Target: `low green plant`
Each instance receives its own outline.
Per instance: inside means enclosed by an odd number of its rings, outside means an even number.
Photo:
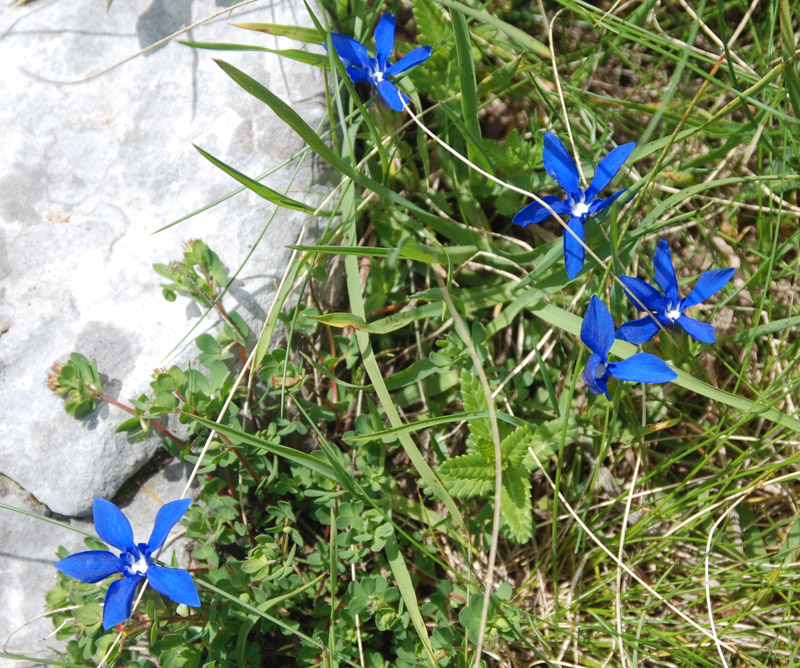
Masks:
[[[275,205],[316,215],[329,223],[316,242],[299,242],[259,336],[223,305],[231,274],[206,244],[192,240],[179,261],[156,266],[167,300],[189,298],[222,321],[222,332],[196,337],[199,366],[158,370],[148,392],[122,408],[133,415],[119,427],[138,439],[157,428],[170,454],[194,465],[202,486],[184,521],[202,607],[186,611],[148,592],[122,631],[100,631],[102,588],[61,578],[48,597],[60,638],[69,641],[61,663],[184,666],[509,666],[795,665],[798,609],[793,566],[800,543],[795,511],[800,343],[796,305],[798,143],[793,0],[770,0],[757,18],[748,2],[702,4],[692,10],[650,2],[601,8],[564,0],[557,11],[529,3],[487,7],[451,0],[415,0],[385,8],[353,0],[310,11],[314,28],[249,23],[243,29],[327,46],[327,54],[285,48],[280,55],[329,71],[328,131],[314,130],[272,90],[224,59],[220,69],[302,138],[310,151],[336,171],[340,184],[316,210],[201,152],[240,184]],[[50,377],[68,412],[81,417],[106,400],[94,363],[76,353]],[[690,305],[699,310],[693,342],[669,329]],[[390,66],[389,27],[393,44],[417,65],[406,73]],[[198,48],[229,52],[271,49],[257,45],[191,43]],[[342,285],[337,308],[319,296],[328,281]],[[631,312],[649,304],[658,328]],[[687,304],[685,282],[704,286]],[[662,292],[639,284],[652,273]],[[614,338],[616,322],[624,324],[627,341]]]

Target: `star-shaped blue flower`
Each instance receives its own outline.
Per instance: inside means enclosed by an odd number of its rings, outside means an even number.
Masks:
[[[135,591],[142,578],[146,577],[153,589],[174,602],[193,607],[201,606],[198,593],[190,575],[186,570],[162,567],[152,562],[151,555],[163,545],[171,529],[182,517],[191,503],[190,499],[177,500],[163,505],[157,513],[152,533],[147,543],[134,543],[132,528],[126,517],[116,505],[103,499],[95,498],[93,504],[93,513],[95,528],[100,539],[121,551],[119,557],[107,550],[91,550],[78,553],[58,561],[54,566],[67,575],[86,583],[95,583],[119,572],[123,577],[112,582],[108,589],[103,610],[103,627],[106,631],[130,618]]]
[[[639,310],[643,304],[652,314],[623,324],[617,331],[616,338],[636,344],[642,344],[653,338],[659,329],[658,322],[664,327],[677,324],[696,340],[707,343],[715,343],[715,330],[712,325],[692,319],[684,314],[685,310],[706,300],[717,292],[729,282],[734,272],[734,268],[716,269],[704,272],[698,280],[695,286],[686,298],[681,299],[678,290],[678,283],[672,262],[670,249],[666,239],[660,238],[654,256],[655,279],[663,294],[641,279],[629,276],[619,276],[625,286],[627,299]],[[632,299],[631,294],[639,300],[641,305]]]
[[[543,152],[543,162],[547,174],[556,180],[568,196],[564,201],[555,196],[546,196],[542,198],[560,216],[569,216],[568,227],[584,242],[584,232],[583,225],[588,217],[610,206],[626,189],[617,192],[602,200],[598,196],[609,184],[637,145],[633,142],[616,147],[602,159],[596,169],[590,186],[584,191],[579,186],[580,179],[577,166],[561,141],[551,132],[547,132],[544,137]],[[585,257],[585,248],[573,235],[565,231],[564,236],[564,253],[567,276],[572,279],[579,273],[583,266]],[[516,225],[525,226],[541,222],[553,214],[539,202],[533,202],[525,207],[516,214],[513,220]]]
[[[403,102],[408,103],[408,98],[386,77],[399,74],[425,61],[431,54],[431,46],[417,47],[391,66],[388,61],[394,49],[395,33],[395,17],[390,13],[386,13],[379,19],[374,32],[377,57],[370,57],[364,45],[353,37],[331,32],[331,42],[353,83],[365,81],[372,84],[389,107],[395,111],[403,111]]]
[[[646,353],[639,353],[619,362],[609,362],[607,357],[615,339],[615,329],[613,319],[607,307],[598,297],[593,295],[581,326],[581,340],[593,351],[583,372],[583,380],[593,394],[604,393],[610,401],[610,397],[607,387],[607,381],[610,376],[620,380],[647,383],[662,383],[675,380],[678,376],[665,362],[653,355]]]

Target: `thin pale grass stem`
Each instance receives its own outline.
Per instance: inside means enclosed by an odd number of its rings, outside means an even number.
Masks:
[[[692,8],[687,4],[685,0],[678,0],[679,3],[695,22],[698,22],[702,30],[719,49],[724,49],[725,44],[708,26],[703,20],[699,18]],[[742,60],[730,47],[732,44],[733,39],[728,41],[729,52],[733,60],[752,75],[756,75],[755,71]],[[741,31],[737,31],[733,37],[737,37]]]
[[[641,452],[637,448],[637,455],[630,485],[629,493],[626,500],[624,513],[621,523],[618,554],[618,565],[616,575],[616,593],[615,591],[617,637],[619,645],[620,666],[625,668],[627,664],[627,657],[625,653],[622,632],[622,602],[621,598],[622,580],[622,569],[619,567],[622,563],[628,519],[630,515],[633,496],[633,492],[635,488],[639,470],[641,463]]]
[[[706,546],[706,551],[704,557],[704,584],[709,622],[713,633],[716,647],[724,668],[729,668],[717,630],[714,618],[714,611],[711,597],[710,576],[710,559],[712,538],[716,529],[725,519],[746,497],[742,495],[728,507],[713,524],[709,531]]]
[[[677,607],[657,591],[616,556],[592,531],[580,517],[560,491],[556,489],[555,483],[533,449],[529,447],[528,450],[551,488],[558,493],[559,499],[573,519],[593,542],[623,570],[653,596],[698,631],[713,641],[714,635]],[[736,649],[723,643],[723,647],[738,654]]]
[[[501,519],[502,459],[499,430],[494,400],[485,372],[470,335],[454,304],[444,281],[439,274],[434,272],[441,291],[454,322],[454,326],[465,343],[478,375],[487,403],[494,447],[495,469],[495,493],[490,547],[486,572],[477,646],[475,656],[474,668],[480,668],[488,616],[488,611],[493,583]]]
[[[758,212],[764,214],[770,214],[775,213],[773,209],[763,206],[735,201],[712,196],[696,194],[693,197],[701,200],[732,207]],[[782,213],[796,217],[800,217],[800,208],[785,201],[785,208]],[[662,184],[655,184],[655,189],[664,192],[673,194],[680,192],[680,189]],[[661,230],[657,234],[663,235],[667,231]]]
[[[730,497],[721,500],[711,505],[696,513],[677,525],[668,530],[662,537],[666,538],[674,534],[684,527],[692,523],[703,516],[720,507],[732,500],[736,500],[740,497],[744,497],[761,488],[769,484],[777,484],[793,479],[800,478],[800,471],[796,471],[773,479],[769,478],[764,479]]]
[[[27,626],[39,619],[60,613],[69,611],[82,607],[78,605],[73,605],[43,612],[27,620],[21,625],[12,631],[7,637],[3,645],[2,649],[3,653],[8,651],[8,645],[12,637]],[[62,627],[58,627],[46,637],[50,637],[56,633]],[[67,618],[61,626],[62,626],[70,621]]]
[[[355,613],[355,619],[357,642],[359,653],[360,665],[364,668],[365,666],[365,662],[362,641],[360,625],[359,614]],[[351,561],[351,579],[354,583],[356,580],[355,565]]]
[[[585,189],[587,184],[585,176],[582,169],[580,157],[576,146],[572,132],[564,96],[560,81],[553,42],[553,25],[565,8],[562,8],[554,15],[552,20],[548,20],[546,14],[543,13],[543,18],[547,25],[548,41],[553,71],[553,76],[562,109],[564,121],[571,146],[575,162],[579,172],[581,181]]]
[[[494,391],[492,396],[496,397],[510,380],[531,363],[536,356],[546,344],[555,330],[551,327],[541,338],[536,345],[514,368],[501,382]]]
[[[0,23],[14,10],[26,4],[29,0],[16,0],[0,17]]]

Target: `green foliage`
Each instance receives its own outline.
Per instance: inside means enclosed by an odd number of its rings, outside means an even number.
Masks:
[[[404,118],[391,116],[377,99],[364,106],[334,68],[325,125],[313,129],[292,105],[234,64],[218,61],[223,72],[305,141],[297,160],[312,152],[335,170],[342,185],[322,213],[329,223],[318,243],[306,241],[298,250],[257,342],[240,316],[221,305],[232,272],[201,241],[191,241],[177,262],[156,265],[167,300],[189,298],[221,319],[222,331],[197,336],[199,367],[160,369],[120,429],[140,437],[156,428],[170,454],[199,467],[200,494],[184,521],[203,607],[189,612],[149,592],[111,658],[122,665],[447,667],[529,665],[568,659],[578,665],[718,665],[720,655],[753,666],[795,661],[798,606],[792,572],[800,545],[796,508],[796,401],[800,352],[794,294],[797,258],[797,75],[794,0],[773,0],[751,16],[746,1],[695,7],[704,28],[681,9],[652,2],[609,9],[567,1],[558,17],[531,4],[475,5],[457,0],[415,0],[397,10],[397,52],[427,43],[434,53],[400,84],[432,134],[508,184],[548,196],[561,193],[542,165],[541,138],[546,129],[567,140],[568,126],[588,181],[610,146],[636,140],[640,144],[614,183],[629,192],[586,226],[587,244],[598,254],[572,282],[564,274],[560,227],[551,219],[522,230],[510,221],[530,198],[481,175]],[[681,281],[712,267],[737,266],[736,283],[698,310],[697,317],[717,325],[717,345],[703,347],[664,333],[646,349],[675,361],[679,380],[666,387],[615,386],[612,402],[588,396],[580,377],[587,356],[578,334],[589,295],[603,296],[618,322],[630,315],[615,276],[638,275],[662,235],[669,236]],[[60,577],[48,598],[68,662],[96,664],[117,635],[98,629],[98,607],[108,584],[86,585]],[[95,364],[76,354],[52,372],[51,383],[75,416],[88,414],[103,397]],[[336,30],[364,37],[387,6],[329,2]],[[272,203],[308,212],[298,191],[276,192],[208,155],[219,168]],[[321,13],[314,28],[258,23],[240,27],[313,44],[326,41]],[[471,353],[473,348],[496,398],[497,443]],[[298,47],[279,54],[328,71],[334,59]],[[497,447],[500,453],[501,526],[492,527]],[[235,54],[267,46],[193,44]],[[552,21],[554,60],[539,38]],[[493,587],[486,587],[490,549],[497,548]],[[718,67],[710,32],[719,35],[726,52]],[[635,348],[617,341],[611,355],[629,356]],[[216,433],[202,462],[197,459],[212,429]],[[254,349],[255,364],[234,383]]]
[[[211,307],[217,299],[220,286],[226,286],[228,278],[226,270],[216,253],[212,252],[200,239],[187,242],[182,260],[172,262],[167,265],[159,263],[154,265],[154,270],[161,276],[171,282],[162,285],[164,298],[170,301],[175,301],[178,293],[187,294],[204,307]]]
[[[541,461],[555,452],[555,436],[560,427],[560,421],[555,420],[540,424],[535,430],[528,425],[511,430],[503,423],[500,434],[501,467],[502,473],[501,513],[504,530],[511,539],[521,543],[527,542],[534,535],[530,475],[536,466],[534,457],[529,453],[529,447]],[[469,434],[466,454],[456,456],[442,463],[438,471],[451,493],[457,497],[468,498],[472,497],[493,498],[495,486],[495,451],[490,420],[486,418],[468,419]],[[478,378],[464,369],[461,373],[461,395],[465,412],[488,412],[488,403]]]
[[[104,393],[95,360],[89,360],[82,354],[73,351],[67,363],[63,364],[54,363],[48,376],[48,388],[56,394],[65,398],[65,412],[77,418],[83,417],[96,409],[98,396]]]

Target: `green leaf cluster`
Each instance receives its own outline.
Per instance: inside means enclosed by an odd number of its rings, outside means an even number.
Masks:
[[[558,426],[558,420],[536,427],[527,425],[513,429],[504,423],[499,423],[502,479],[501,496],[501,507],[502,529],[510,539],[523,543],[533,537],[535,527],[533,519],[530,476],[536,465],[529,448],[533,450],[541,462],[555,451],[553,436]],[[467,420],[469,435],[467,439],[467,452],[443,462],[439,468],[439,472],[450,493],[456,497],[493,499],[495,487],[495,449],[490,418],[474,418]],[[488,403],[482,387],[477,377],[465,369],[461,374],[461,397],[465,412],[488,412]]]

